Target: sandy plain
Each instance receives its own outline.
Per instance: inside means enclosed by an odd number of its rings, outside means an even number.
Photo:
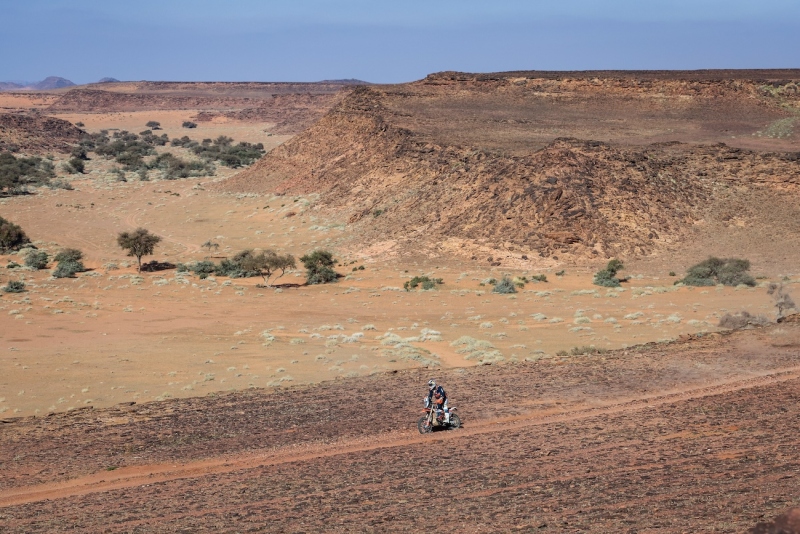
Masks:
[[[417,366],[452,368],[487,361],[517,361],[556,357],[557,352],[583,346],[612,349],[650,341],[666,341],[688,333],[715,331],[721,314],[747,309],[753,313],[775,314],[765,288],[675,288],[675,278],[643,262],[644,271],[632,265],[625,272],[633,277],[619,292],[591,285],[593,268],[531,262],[527,269],[487,268],[439,257],[382,257],[380,249],[358,250],[343,221],[324,219],[314,211],[314,197],[265,197],[211,193],[203,186],[215,178],[123,183],[107,179],[103,160],[87,177],[73,182],[75,191],[57,190],[0,201],[0,214],[20,224],[41,249],[54,253],[64,246],[83,249],[91,270],[75,279],[52,279],[49,271],[3,270],[3,279],[25,279],[29,292],[0,297],[0,341],[3,349],[0,410],[3,416],[35,415],[87,406],[106,407],[121,402],[204,395],[210,392],[293,385]],[[171,270],[137,274],[134,261],[115,245],[116,233],[142,226],[164,237],[152,259],[175,264],[224,257],[246,248],[270,248],[300,256],[318,247],[335,250],[343,278],[335,285],[306,287],[301,270],[277,280],[280,288],[263,288],[263,279],[198,278]],[[514,296],[496,295],[482,281],[503,276],[546,275],[548,282],[530,282]],[[86,117],[87,126],[131,128],[146,117],[129,114],[125,117]],[[403,282],[422,273],[445,280],[437,291],[404,292]],[[487,358],[455,342],[464,336],[486,343]],[[753,266],[761,285],[783,273],[772,273],[766,265]],[[231,135],[247,125],[210,126],[221,135]],[[185,117],[158,116],[167,129]],[[209,239],[221,244],[219,250],[211,252],[200,247]],[[678,258],[670,269],[681,274],[689,264]],[[22,257],[4,256],[3,266]]]

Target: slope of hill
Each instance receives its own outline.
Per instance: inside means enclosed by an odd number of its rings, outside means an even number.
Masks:
[[[11,82],[0,82],[0,92],[7,91],[11,91],[21,89],[23,88],[23,86],[19,84]]]
[[[368,242],[392,240],[418,248],[454,239],[467,255],[478,248],[549,257],[602,257],[648,253],[681,239],[695,223],[704,219],[720,188],[769,184],[785,189],[783,202],[793,196],[800,177],[798,155],[753,150],[759,146],[798,149],[796,137],[781,139],[754,136],[772,122],[792,120],[791,106],[797,104],[794,81],[769,86],[752,82],[704,82],[675,79],[657,83],[644,80],[574,78],[558,80],[515,78],[454,80],[439,75],[406,86],[358,87],[312,128],[268,154],[256,165],[223,183],[221,189],[234,192],[322,193],[319,206],[345,215],[351,223],[362,224],[359,235]],[[730,132],[749,135],[744,144],[754,149],[733,148],[719,142],[733,140]]]
[[[0,150],[15,148],[30,153],[45,153],[50,151],[69,152],[74,144],[78,142],[83,132],[71,123],[61,119],[34,114],[30,115],[17,113],[0,113]]]

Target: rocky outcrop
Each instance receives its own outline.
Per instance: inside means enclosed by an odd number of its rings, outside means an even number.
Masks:
[[[260,162],[220,185],[224,190],[234,192],[321,193],[318,205],[361,227],[358,235],[366,241],[393,240],[416,247],[453,238],[485,248],[551,257],[598,258],[647,254],[681,238],[703,214],[718,188],[772,186],[792,189],[800,183],[800,164],[797,153],[768,153],[731,147],[724,144],[698,145],[673,142],[635,146],[557,137],[539,149],[504,151],[493,148],[445,143],[449,135],[436,132],[436,125],[426,124],[418,110],[422,99],[406,89],[358,88],[310,129],[269,153]],[[411,101],[404,106],[397,95],[402,92]],[[416,122],[416,131],[401,125]],[[452,98],[464,100],[456,91]]]
[[[83,134],[83,131],[67,121],[61,119],[33,114],[0,113],[0,150],[18,150],[28,153],[44,153],[53,151],[62,152],[69,152],[74,144],[78,142]]]

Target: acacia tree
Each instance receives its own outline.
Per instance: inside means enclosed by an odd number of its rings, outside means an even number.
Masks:
[[[256,272],[264,278],[265,285],[269,286],[269,278],[280,271],[280,274],[274,279],[276,280],[285,274],[288,269],[292,269],[296,267],[295,258],[290,254],[280,255],[272,250],[266,250],[256,255],[251,254],[244,258],[242,262],[242,268],[246,271]]]
[[[141,272],[141,258],[146,255],[152,255],[156,244],[163,239],[159,236],[152,234],[147,230],[143,228],[138,228],[132,232],[122,232],[118,234],[117,241],[121,248],[128,251],[127,256],[136,256],[138,264],[138,272]]]
[[[219,250],[219,244],[210,240],[207,241],[201,245],[202,247],[207,248],[207,249],[210,254],[211,249],[214,248],[215,252]]]

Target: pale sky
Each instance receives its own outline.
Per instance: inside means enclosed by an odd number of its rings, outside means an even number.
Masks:
[[[411,0],[225,0],[0,0],[0,81],[37,81],[54,74],[82,84],[108,76],[125,80],[316,81],[324,79],[355,78],[380,83],[411,81],[437,71],[491,72],[517,70],[764,68],[800,68],[800,0]]]

